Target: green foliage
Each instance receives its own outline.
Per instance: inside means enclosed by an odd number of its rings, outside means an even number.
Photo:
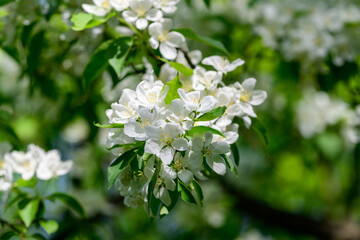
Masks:
[[[233,160],[225,154],[221,154],[221,156],[225,161],[227,168],[229,169],[237,175],[238,175],[238,173],[235,165]]]
[[[148,199],[148,212],[150,216],[154,216],[156,217],[159,210],[159,208],[161,204],[160,200],[155,197],[154,195],[154,191],[158,178],[158,176],[160,168],[156,168],[156,169],[151,179],[150,180],[148,188],[147,201]]]
[[[219,131],[210,127],[204,126],[196,126],[191,129],[187,131],[187,134],[191,136],[195,135],[196,134],[202,134],[206,132],[212,132],[214,134],[219,135],[223,137],[225,137],[225,135]]]
[[[267,132],[265,127],[261,122],[260,120],[256,119],[252,119],[251,129],[253,129],[259,136],[266,147],[270,146],[269,145],[269,141],[267,136]]]
[[[132,45],[132,39],[129,37],[122,37],[117,39],[105,41],[97,48],[92,56],[89,61],[84,71],[83,75],[83,79],[84,87],[86,88],[98,77],[103,73],[110,64],[118,75],[121,71],[127,55]]]
[[[199,183],[194,179],[191,184],[191,188],[194,189],[194,190],[196,194],[197,198],[199,201],[201,207],[203,206],[204,196],[202,189]]]
[[[82,217],[86,217],[85,211],[77,200],[71,196],[64,193],[61,193],[57,192],[59,193],[54,193],[47,197],[50,201],[53,201],[58,200],[62,202],[79,214]]]
[[[163,58],[161,58],[162,61],[167,63],[172,67],[177,70],[177,71],[185,76],[189,77],[193,75],[193,69],[189,68],[184,65],[180,63],[175,62],[171,62]]]
[[[189,187],[186,186],[182,181],[178,180],[178,183],[177,188],[180,194],[181,199],[182,199],[186,202],[190,203],[197,204],[195,199]]]
[[[122,172],[128,167],[133,160],[137,158],[137,154],[138,150],[136,147],[136,149],[132,149],[124,153],[119,157],[114,160],[110,165],[108,169],[108,175],[109,189],[114,184],[116,179],[119,175]]]
[[[81,31],[85,29],[94,27],[102,24],[108,21],[108,20],[116,15],[114,12],[107,15],[108,16],[101,17],[95,16],[91,14],[81,12],[72,16],[71,21],[71,22],[75,25],[71,28],[76,31]]]
[[[200,42],[208,45],[218,50],[227,55],[229,55],[229,52],[221,42],[217,40],[215,40],[211,38],[199,35],[192,30],[191,29],[183,28],[174,29],[174,31],[176,31],[184,35],[184,37],[188,38],[188,39]]]
[[[104,124],[94,123],[94,126],[101,128],[124,128],[124,124],[120,124],[116,123],[112,124]]]
[[[226,107],[219,107],[215,109],[214,109],[207,113],[206,113],[195,119],[195,121],[210,121],[220,117],[225,113],[226,109]]]
[[[171,81],[166,83],[162,91],[167,91],[167,94],[165,98],[165,102],[166,104],[170,104],[172,100],[179,98],[178,89],[183,87],[179,79],[179,75],[177,75],[174,80]]]
[[[18,203],[19,214],[26,227],[29,227],[34,220],[36,216],[37,212],[39,208],[40,200],[38,199],[33,199],[25,198]]]
[[[40,224],[43,229],[50,235],[54,233],[58,230],[59,226],[57,222],[53,220],[46,220],[48,221],[43,220],[39,222],[41,223]]]
[[[12,231],[8,231],[1,235],[0,239],[3,240],[9,240],[15,236],[16,236],[16,233]]]

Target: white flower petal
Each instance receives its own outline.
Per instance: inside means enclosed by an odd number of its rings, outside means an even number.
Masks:
[[[172,161],[174,157],[175,151],[172,147],[168,146],[160,150],[159,154],[156,155],[162,160],[162,161],[164,165],[169,165]]]
[[[223,159],[220,155],[216,154],[212,154],[211,157],[206,157],[206,161],[207,163],[210,167],[212,169],[218,174],[220,175],[224,175],[226,172],[226,167],[225,163]]]
[[[169,60],[174,60],[176,58],[177,54],[177,52],[176,48],[169,45],[165,42],[161,42],[163,43],[160,43],[160,52],[164,58],[168,59]]]
[[[172,144],[172,145],[175,149],[180,151],[184,151],[188,150],[188,141],[184,138],[176,138]]]
[[[172,47],[181,47],[182,45],[185,41],[185,39],[183,35],[177,32],[171,32],[167,34],[167,44]]]
[[[178,175],[179,179],[186,185],[189,185],[192,181],[193,179],[193,175],[191,171],[185,169],[180,171],[179,170]]]
[[[142,30],[146,29],[147,25],[148,27],[148,21],[144,18],[140,18],[136,20],[135,24],[136,28],[140,29],[138,30]]]
[[[202,166],[203,158],[202,153],[200,152],[195,152],[191,151],[189,154],[189,165],[191,169],[198,169]]]
[[[254,90],[252,93],[251,100],[248,102],[252,105],[257,106],[261,104],[265,101],[267,97],[267,93],[265,91],[259,90]]]
[[[131,10],[127,10],[123,12],[122,15],[125,21],[130,23],[134,22],[138,19],[138,15],[133,11]]]
[[[155,9],[149,9],[151,10],[147,11],[145,18],[150,21],[158,21],[162,19],[163,15],[162,11]]]
[[[212,153],[215,154],[224,154],[229,152],[230,151],[230,147],[228,143],[221,141],[219,142],[217,142],[213,143]]]
[[[241,84],[244,88],[245,89],[248,91],[253,91],[253,90],[255,87],[256,83],[256,79],[252,78],[248,78],[250,79],[243,80],[245,81]]]
[[[145,148],[145,152],[152,154],[156,154],[155,155],[159,154],[160,151],[162,146],[161,142],[158,140],[150,139],[146,141]]]

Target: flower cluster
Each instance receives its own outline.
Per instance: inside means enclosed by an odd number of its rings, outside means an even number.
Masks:
[[[303,137],[310,138],[316,134],[326,131],[327,126],[331,126],[336,124],[340,124],[342,136],[348,143],[355,144],[360,142],[360,106],[357,107],[355,111],[351,109],[349,105],[339,99],[331,98],[327,93],[323,92],[308,91],[304,93],[304,98],[300,100],[296,108],[297,122],[299,130]]]
[[[191,189],[197,192],[197,202],[202,202],[202,190],[196,179],[205,179],[213,173],[225,175],[227,167],[236,173],[236,161],[230,151],[231,147],[238,139],[238,124],[233,121],[235,117],[243,119],[246,127],[250,127],[252,118],[257,117],[253,107],[262,104],[267,96],[265,91],[255,90],[256,79],[250,78],[226,87],[223,81],[227,74],[245,63],[240,59],[230,62],[226,57],[218,56],[202,57],[201,51],[189,51],[184,36],[178,32],[172,30],[172,20],[162,16],[174,13],[179,0],[94,0],[95,5],[82,5],[86,12],[102,17],[112,11],[122,12],[123,19],[136,36],[148,40],[149,52],[155,50],[148,56],[164,62],[159,71],[155,71],[146,57],[142,58],[146,72],[135,90],[124,89],[118,102],[113,103],[106,113],[110,124],[102,127],[110,128],[107,141],[108,147],[117,158],[109,165],[108,176],[110,186],[116,183],[117,187],[124,199],[125,204],[132,207],[146,206],[151,216],[156,216],[161,205],[167,212],[173,207],[179,196],[186,201],[196,203],[195,199]],[[158,50],[163,58],[157,56]]]
[[[149,184],[155,173],[157,180],[153,192],[166,206],[170,206],[171,202],[170,192],[175,190],[177,180],[189,187],[195,176],[202,180],[206,171],[210,170],[222,176],[226,173],[226,167],[232,164],[230,156],[230,145],[236,142],[238,138],[238,124],[232,124],[234,116],[242,118],[248,128],[251,124],[251,117],[256,117],[253,107],[261,104],[266,98],[266,91],[254,90],[256,80],[252,78],[245,80],[242,84],[236,83],[227,87],[222,81],[225,74],[233,70],[245,62],[239,59],[231,63],[225,58],[218,56],[213,56],[201,60],[202,64],[212,66],[214,70],[207,71],[204,67],[196,66],[192,76],[185,80],[180,80],[178,76],[173,80],[164,84],[161,80],[156,80],[154,75],[138,84],[135,90],[124,89],[120,100],[112,105],[106,113],[112,128],[109,132],[108,139],[108,146],[114,154],[122,156],[134,150],[139,149],[134,160],[141,159],[141,166],[129,166],[120,173],[117,181],[120,192],[125,198],[125,203],[130,206],[137,207],[149,200],[147,195]],[[186,81],[192,82],[186,89],[174,87],[180,85]]]
[[[26,180],[30,180],[36,175],[37,178],[41,180],[48,180],[55,177],[67,174],[71,168],[73,163],[69,160],[65,162],[61,161],[60,154],[57,150],[53,150],[46,152],[42,149],[34,144],[29,144],[27,152],[17,151],[13,151],[5,153],[2,160],[0,155],[0,191],[7,191],[11,189],[13,182],[14,174],[19,174],[22,179]]]
[[[349,0],[336,2],[332,1],[298,1],[294,0],[278,1],[257,1],[254,6],[250,6],[249,0],[237,0],[235,6],[238,11],[237,15],[241,17],[241,21],[252,24],[254,32],[262,37],[265,44],[270,47],[281,51],[288,60],[298,59],[312,62],[325,60],[331,53],[334,64],[341,65],[346,61],[352,62],[359,52],[358,43],[360,38],[355,29],[359,30],[360,16],[360,9],[356,1]]]
[[[175,31],[171,31],[172,27],[172,20],[164,17],[165,14],[171,14],[175,12],[177,8],[176,5],[181,0],[94,0],[95,5],[83,4],[83,9],[87,12],[97,16],[103,16],[109,13],[113,10],[117,12],[122,12],[122,17],[127,23],[132,24],[139,30],[144,30],[148,28],[148,30],[150,37],[150,44],[153,49],[159,49],[164,58],[171,60],[175,59],[177,55],[177,48],[183,47],[185,43],[185,39],[183,35]],[[148,22],[152,22],[150,26]]]

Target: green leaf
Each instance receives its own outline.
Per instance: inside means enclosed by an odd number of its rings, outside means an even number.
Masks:
[[[196,126],[194,127],[188,131],[186,133],[191,136],[192,136],[196,134],[202,134],[206,132],[210,132],[209,131],[213,133],[214,134],[219,135],[223,137],[225,137],[225,135],[219,131],[215,129],[205,126]]]
[[[180,63],[175,62],[171,62],[163,58],[161,58],[162,61],[169,64],[172,67],[185,76],[189,77],[193,75],[193,69],[189,68],[184,65]]]
[[[200,203],[201,208],[203,205],[204,197],[202,189],[199,183],[194,179],[193,180],[193,181],[191,185],[193,189],[194,189]]]
[[[40,233],[36,233],[32,235],[27,237],[26,239],[29,240],[46,240],[46,238],[42,235]]]
[[[238,147],[236,143],[235,143],[231,145],[231,149],[234,159],[234,163],[235,161],[236,166],[239,166],[240,160],[240,155]]]
[[[196,201],[191,191],[182,181],[178,180],[178,190],[180,193],[181,198],[186,202],[191,203],[197,204],[196,203]]]
[[[160,210],[160,217],[161,217],[165,216],[169,214],[169,211],[166,206],[162,206]]]
[[[109,59],[109,63],[111,67],[112,67],[118,76],[121,74],[125,60],[128,55],[133,44],[133,39],[130,37],[126,37],[119,39],[117,47],[117,52],[113,58]]]
[[[210,121],[220,117],[225,113],[226,109],[225,105],[224,107],[219,107],[209,112],[204,114],[196,119],[195,121]]]
[[[124,124],[116,124],[118,123],[112,124],[105,124],[103,125],[98,123],[94,123],[93,122],[94,126],[101,128],[124,128]]]
[[[185,37],[191,40],[197,41],[208,45],[221,51],[227,55],[229,55],[229,53],[225,47],[220,41],[204,36],[199,35],[192,30],[187,28],[179,28],[173,30],[176,31],[180,33]]]
[[[0,239],[3,240],[9,240],[13,237],[16,236],[16,233],[12,231],[9,231],[5,233],[0,236]]]
[[[25,198],[27,198],[27,195],[22,193],[19,194],[14,197],[7,205],[5,209],[5,212],[12,206],[16,203]]]
[[[42,220],[41,219],[40,224],[45,231],[50,235],[54,233],[58,230],[59,226],[57,222],[53,220]]]
[[[268,147],[269,145],[267,134],[266,128],[264,126],[261,121],[255,118],[253,119],[252,120],[251,129],[253,129],[260,137],[265,146]]]
[[[220,154],[220,155],[225,161],[227,168],[229,169],[237,175],[238,175],[236,167],[232,159],[230,158],[225,154]]]
[[[168,85],[168,92],[165,98],[165,102],[166,104],[170,104],[172,100],[179,98],[180,98],[178,93],[178,89],[183,87],[179,79],[179,75],[178,75],[171,81],[166,83],[162,91],[164,91],[167,89],[166,85],[167,87]]]
[[[116,148],[120,148],[120,147],[129,149],[130,148],[139,147],[143,145],[144,143],[145,142],[138,141],[137,142],[129,144],[117,144],[109,148],[105,148],[108,150],[112,150]]]
[[[81,13],[76,14],[71,17],[71,22],[75,25],[71,28],[75,31],[81,31],[87,28],[91,28],[99,25],[102,24],[107,21],[111,18],[117,14],[115,12],[111,13],[104,17],[101,17],[95,16],[91,14],[81,12]]]
[[[15,0],[0,0],[0,6],[6,5],[7,4],[11,2],[15,2]]]
[[[85,212],[79,202],[74,198],[64,193],[54,193],[47,197],[50,201],[55,201],[56,199],[62,202],[79,214],[80,216],[84,217],[86,216]]]
[[[108,176],[109,188],[111,188],[119,174],[126,169],[133,160],[137,157],[137,153],[138,149],[132,149],[124,153],[113,161],[110,165],[108,169]]]
[[[33,177],[33,178],[29,180],[25,180],[21,178],[19,180],[18,178],[17,185],[19,187],[35,187],[37,183],[37,178]]]
[[[209,0],[203,0],[206,6],[209,8],[211,4],[211,1]]]
[[[148,212],[150,216],[157,216],[158,208],[161,204],[160,200],[155,197],[153,193],[156,185],[160,168],[161,167],[157,166],[153,175],[149,183],[148,190],[148,194],[147,198],[148,202]]]
[[[39,207],[40,201],[39,199],[29,199],[28,198],[21,200],[18,204],[18,210],[20,217],[24,223],[26,227],[29,227],[35,218],[37,212]]]
[[[125,55],[118,52],[122,49],[121,48],[125,49],[124,54],[126,54],[127,49],[132,42],[129,37],[124,37],[116,39],[110,40],[104,42],[96,49],[85,68],[83,75],[83,84],[86,89],[92,82],[95,79],[103,73],[107,68],[111,62],[112,66],[115,71],[121,71],[120,65]],[[121,58],[117,59],[117,57],[118,56]]]

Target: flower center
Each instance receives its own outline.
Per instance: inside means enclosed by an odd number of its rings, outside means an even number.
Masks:
[[[153,104],[157,103],[158,99],[158,94],[156,93],[151,93],[149,94],[148,95],[148,99],[151,104]]]
[[[135,10],[136,14],[140,17],[144,16],[147,11],[147,9],[145,7],[141,6],[139,7]]]
[[[108,0],[104,0],[102,4],[101,3],[101,7],[102,7],[108,10],[110,9],[110,5]]]
[[[150,124],[150,119],[145,119],[145,120],[139,123],[141,128],[145,128],[145,126],[149,126]]]
[[[195,103],[199,104],[201,101],[201,99],[194,97],[193,99],[193,103]]]
[[[0,161],[0,169],[2,169],[5,165],[5,161]]]
[[[173,139],[169,137],[166,133],[162,133],[160,137],[161,137],[160,141],[165,145],[170,145],[172,143]]]
[[[174,162],[174,168],[179,171],[180,170],[183,168],[181,161],[178,160]]]
[[[164,31],[162,34],[160,34],[158,38],[160,42],[164,42],[167,41],[167,32]]]
[[[22,164],[22,165],[26,170],[30,171],[31,169],[31,165],[30,161],[27,161]]]
[[[241,100],[245,102],[248,102],[250,99],[252,95],[252,92],[251,91],[243,90],[241,93]]]

